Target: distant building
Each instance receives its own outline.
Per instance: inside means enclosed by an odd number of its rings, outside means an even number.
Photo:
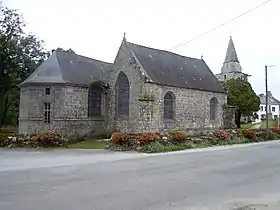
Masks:
[[[272,119],[277,120],[280,116],[280,101],[274,98],[270,91],[268,91],[268,115],[269,119]],[[259,97],[261,102],[260,106],[260,110],[257,112],[257,116],[256,122],[258,122],[262,121],[266,119],[266,98],[265,94],[259,94]]]
[[[247,81],[249,75],[242,72],[242,69],[236,52],[235,47],[231,36],[230,38],[227,50],[225,59],[223,65],[221,69],[221,73],[220,74],[216,74],[217,79],[222,82],[224,82],[228,80],[233,79],[241,78]]]

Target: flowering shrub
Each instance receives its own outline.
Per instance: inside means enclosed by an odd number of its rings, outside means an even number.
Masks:
[[[250,130],[234,129],[220,129],[215,131],[211,130],[207,130],[199,133],[201,135],[193,136],[187,136],[186,132],[174,130],[168,133],[169,132],[164,131],[161,133],[148,132],[131,134],[115,133],[112,135],[112,139],[108,143],[107,149],[114,151],[128,151],[132,150],[140,152],[162,152],[178,150],[182,150],[192,148],[200,148],[212,146],[238,144],[265,141],[267,140],[266,133],[265,129]],[[280,133],[280,128],[269,129],[268,140],[280,139],[280,134],[277,138],[277,133]],[[123,144],[119,143],[123,141]]]
[[[243,136],[246,138],[251,139],[255,137],[256,136],[254,131],[253,131],[249,129],[243,131]]]
[[[181,131],[177,131],[173,130],[175,131],[171,131],[169,134],[171,140],[175,142],[182,142],[182,141],[186,140],[186,136],[185,132]]]
[[[129,136],[130,135],[126,134],[120,132],[116,132],[112,134],[111,139],[113,143],[118,144],[120,145],[129,141]]]
[[[280,135],[280,127],[275,127],[277,128],[272,128],[271,131],[278,135]]]
[[[53,131],[49,131],[41,133],[37,134],[30,135],[33,137],[37,140],[40,146],[45,147],[58,146],[62,146],[63,144],[62,140],[61,142],[62,136],[62,135]]]
[[[156,133],[152,132],[143,132],[145,133],[140,133],[138,137],[140,144],[145,144],[155,141],[157,136],[156,137]]]
[[[221,140],[225,140],[230,138],[230,136],[228,132],[224,130],[217,130],[214,132],[214,136],[219,139]]]
[[[68,140],[64,138],[61,134],[51,131],[47,131],[49,132],[45,132],[36,134],[15,134],[11,136],[7,136],[0,141],[0,146],[3,147],[10,147],[14,148],[19,147],[27,147],[31,148],[48,147],[53,147],[55,146],[60,147],[64,147],[68,145]]]

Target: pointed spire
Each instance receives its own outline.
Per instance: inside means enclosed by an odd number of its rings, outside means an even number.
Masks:
[[[230,39],[229,41],[226,55],[224,63],[232,62],[236,62],[240,63],[239,62],[236,51],[234,45],[233,41],[231,36],[230,35]]]
[[[124,42],[126,42],[126,32],[124,32],[123,41]]]

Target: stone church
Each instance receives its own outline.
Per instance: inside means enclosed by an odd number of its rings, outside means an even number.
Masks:
[[[221,128],[224,124],[224,108],[227,102],[227,95],[220,83],[203,59],[198,59],[182,56],[171,52],[138,45],[127,41],[124,37],[115,59],[114,63],[108,63],[78,55],[72,52],[56,51],[24,81],[20,85],[20,99],[19,132],[33,133],[41,131],[54,130],[64,133],[84,133],[91,132],[97,135],[117,131],[128,132],[161,131],[165,129],[178,129],[182,130],[198,128]],[[233,51],[234,47],[231,39],[225,63],[226,66],[237,65],[238,60]]]

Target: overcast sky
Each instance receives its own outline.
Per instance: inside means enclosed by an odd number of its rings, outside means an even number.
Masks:
[[[7,7],[19,9],[28,24],[27,30],[34,33],[40,38],[44,40],[49,50],[59,47],[67,49],[72,48],[76,53],[109,62],[113,62],[125,31],[127,40],[134,43],[165,50],[169,50],[216,26],[260,4],[266,0],[171,0],[81,0],[77,1],[73,0],[2,0]],[[220,72],[225,56],[230,34],[232,36],[239,59],[244,73],[252,75],[250,81],[257,94],[265,91],[264,70],[264,65],[277,65],[273,68],[269,68],[269,88],[276,97],[280,99],[280,24],[280,0],[272,0],[267,4],[231,23],[190,43],[177,48],[171,51],[182,55],[199,58],[203,55],[204,59],[215,74]]]

